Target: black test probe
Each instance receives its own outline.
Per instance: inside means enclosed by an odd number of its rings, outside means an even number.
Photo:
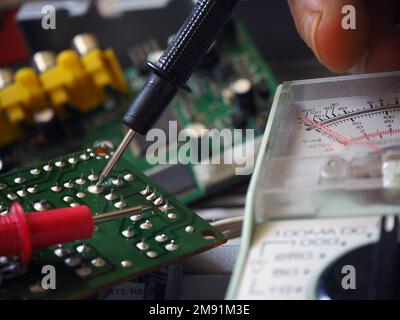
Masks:
[[[145,135],[152,127],[175,96],[179,88],[191,91],[186,83],[190,77],[207,53],[219,33],[227,23],[238,0],[198,0],[192,11],[156,64],[147,63],[152,72],[143,88],[125,114],[123,121],[129,128],[129,130],[100,175],[97,185],[98,186],[105,180],[137,132]]]

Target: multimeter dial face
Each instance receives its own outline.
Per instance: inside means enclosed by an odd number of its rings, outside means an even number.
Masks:
[[[291,143],[290,154],[302,156],[322,156],[332,154],[341,154],[353,150],[359,152],[378,152],[385,148],[396,145],[400,145],[400,106],[399,95],[391,95],[383,98],[359,97],[305,101],[293,104],[296,114],[296,127],[294,137],[290,139]]]

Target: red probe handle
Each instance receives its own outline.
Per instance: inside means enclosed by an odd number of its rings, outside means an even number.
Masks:
[[[8,257],[13,256],[20,256],[22,261],[25,263],[29,262],[31,256],[32,248],[30,232],[27,220],[24,213],[23,207],[18,203],[13,203],[9,213],[0,217],[0,256],[4,256]]]
[[[9,213],[4,216],[0,217],[0,256],[19,256],[24,263],[28,263],[31,260],[32,250],[48,247],[53,245],[66,243],[76,240],[90,238],[94,230],[94,224],[90,208],[86,206],[80,206],[73,208],[64,208],[35,213],[31,213],[25,214],[22,206],[18,203],[13,203]]]

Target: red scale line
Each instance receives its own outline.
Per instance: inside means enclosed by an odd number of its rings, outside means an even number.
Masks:
[[[351,139],[344,136],[336,132],[331,129],[324,126],[306,117],[304,117],[305,120],[311,124],[321,129],[342,140],[347,143],[356,143],[355,139]],[[373,151],[377,152],[381,150],[380,148],[370,143],[366,143],[366,145],[370,147]]]

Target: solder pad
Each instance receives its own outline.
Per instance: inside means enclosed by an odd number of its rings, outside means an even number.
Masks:
[[[93,238],[36,251],[29,265],[25,267],[21,266],[12,258],[0,257],[0,268],[3,272],[0,284],[0,299],[61,299],[86,297],[106,287],[111,286],[187,256],[193,255],[221,244],[225,241],[221,232],[214,228],[142,174],[123,161],[119,162],[112,175],[104,184],[104,189],[100,194],[90,193],[89,186],[95,185],[97,177],[111,155],[106,149],[87,150],[61,157],[34,167],[11,172],[0,176],[0,214],[6,214],[12,202],[17,201],[22,204],[26,212],[34,213],[42,210],[80,205],[88,205],[96,215],[124,208],[142,205],[148,207],[145,211],[124,218],[98,223]],[[54,266],[56,273],[56,289],[43,289],[41,283],[44,276],[41,269],[46,265]]]

